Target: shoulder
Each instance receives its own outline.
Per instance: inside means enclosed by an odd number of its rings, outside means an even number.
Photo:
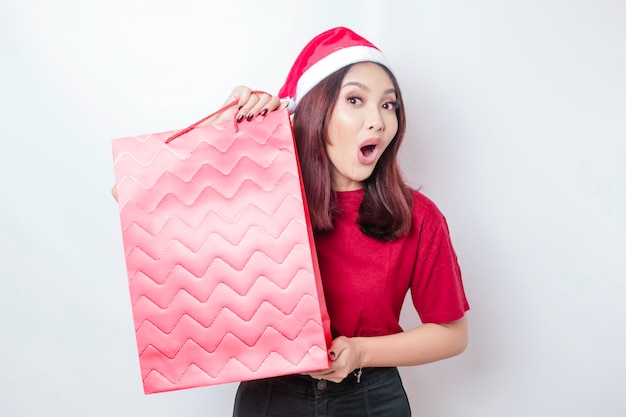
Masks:
[[[434,217],[438,218],[443,217],[443,214],[439,208],[434,201],[425,195],[421,192],[413,189],[412,191],[413,197],[413,213],[414,217],[420,218],[427,217]]]
[[[412,190],[413,196],[413,207],[412,211],[413,219],[413,231],[422,235],[425,233],[428,235],[437,235],[441,233],[448,233],[448,224],[445,216],[436,203],[430,198],[417,190]]]

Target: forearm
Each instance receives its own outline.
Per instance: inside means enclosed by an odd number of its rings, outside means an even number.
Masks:
[[[465,350],[468,340],[468,329],[467,318],[465,317],[459,320],[445,324],[436,324],[428,323],[400,333],[386,336],[356,338],[361,351],[363,367],[407,366],[430,363],[460,354]]]

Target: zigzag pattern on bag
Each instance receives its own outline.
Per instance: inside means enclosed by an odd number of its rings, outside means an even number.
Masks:
[[[320,297],[315,286],[315,268],[291,130],[286,112],[278,111],[242,125],[236,134],[231,124],[200,127],[169,143],[163,143],[174,132],[168,132],[113,140],[113,152],[122,232],[139,359],[145,392],[149,393],[317,370],[328,366],[326,342],[320,309]]]

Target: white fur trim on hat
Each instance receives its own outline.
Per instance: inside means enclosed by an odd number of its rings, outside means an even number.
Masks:
[[[348,65],[361,62],[373,62],[381,64],[391,70],[389,63],[380,50],[367,46],[353,46],[337,50],[316,62],[302,74],[298,81],[295,97],[291,98],[288,109],[292,112],[301,98],[309,92],[312,88],[329,75],[338,70]]]

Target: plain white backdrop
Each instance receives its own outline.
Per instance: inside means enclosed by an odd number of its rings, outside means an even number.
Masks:
[[[471,1],[217,1],[111,0],[104,2],[4,0],[0,1],[0,263],[1,292],[0,361],[0,415],[8,417],[73,415],[106,416],[229,416],[236,386],[232,384],[145,396],[141,386],[124,265],[117,207],[109,193],[113,180],[111,138],[181,128],[217,109],[237,83],[276,93],[296,54],[312,36],[335,25],[349,26],[378,45],[390,59],[403,89],[410,124],[401,160],[408,179],[438,204],[448,219],[463,271],[470,304],[471,341],[467,352],[456,358],[420,367],[401,369],[416,417],[626,416],[626,269],[626,4],[623,0]],[[417,323],[409,303],[401,318],[406,328]]]

